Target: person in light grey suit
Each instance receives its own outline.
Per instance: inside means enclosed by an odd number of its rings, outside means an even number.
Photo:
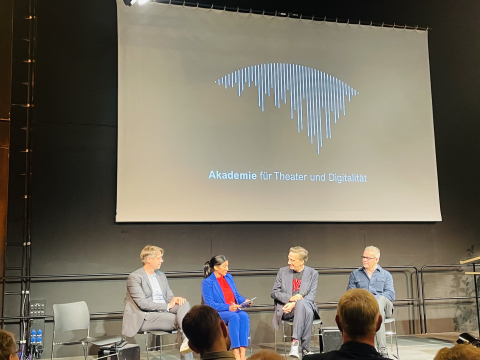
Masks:
[[[156,330],[171,331],[177,328],[181,334],[183,341],[180,351],[182,356],[186,354],[185,359],[193,359],[193,355],[187,344],[188,340],[184,334],[182,328],[182,322],[185,315],[190,309],[190,305],[186,299],[181,297],[175,297],[169,286],[167,279],[164,273],[158,270],[163,262],[163,249],[155,246],[147,245],[141,252],[140,257],[144,266],[130,274],[127,280],[127,292],[125,300],[125,309],[123,319],[122,334],[131,338],[140,331]]]
[[[272,322],[273,327],[277,330],[282,320],[293,320],[293,329],[291,350],[288,356],[299,357],[299,341],[301,341],[302,351],[302,355],[306,355],[311,354],[310,349],[311,332],[314,319],[320,319],[319,313],[315,303],[315,299],[318,281],[318,271],[304,265],[308,258],[308,251],[301,246],[291,247],[288,256],[288,266],[282,268],[278,271],[271,295],[275,302],[274,316]]]

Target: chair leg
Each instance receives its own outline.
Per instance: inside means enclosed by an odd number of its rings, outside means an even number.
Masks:
[[[87,360],[88,350],[88,343],[84,344],[83,342],[82,345],[84,349],[84,359]]]
[[[148,332],[144,332],[145,337],[145,341],[147,356],[147,360],[149,360],[149,356],[148,341]]]
[[[54,350],[54,342],[52,339],[52,347],[51,356],[51,360],[53,360]],[[23,357],[23,354],[22,355]]]
[[[285,331],[285,327],[284,322],[282,322],[282,326],[283,338],[284,352],[285,358],[286,356],[286,344],[285,337],[286,339]]]
[[[393,324],[394,328],[395,339],[396,347],[397,359],[399,359],[399,354],[398,345],[397,336],[396,323],[394,320]]]
[[[160,335],[160,358],[163,359],[163,335]]]

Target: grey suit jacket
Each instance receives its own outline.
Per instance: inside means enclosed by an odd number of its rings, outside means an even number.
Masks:
[[[167,303],[162,304],[153,302],[153,292],[147,274],[143,267],[130,274],[127,280],[127,292],[125,300],[125,309],[123,319],[122,334],[129,337],[133,337],[140,329],[147,313],[152,312],[168,311],[168,304],[174,296],[173,292],[169,287],[168,282],[164,273],[158,270],[154,271],[164,297]]]
[[[282,308],[289,300],[292,295],[292,291],[293,271],[288,266],[279,269],[272,291],[271,296],[275,301],[274,315],[272,322],[273,327],[274,327],[276,331],[281,323],[283,312]],[[315,299],[318,281],[318,273],[319,272],[305,265],[300,288],[300,293],[306,294],[304,297],[304,301],[309,305],[314,313],[315,318],[319,319],[318,309],[315,304]]]

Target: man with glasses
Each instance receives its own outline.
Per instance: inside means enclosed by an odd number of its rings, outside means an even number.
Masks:
[[[373,294],[377,301],[379,306],[382,319],[390,317],[393,312],[393,302],[395,298],[395,293],[392,275],[378,264],[380,256],[380,250],[373,246],[368,246],[361,257],[363,266],[355,270],[351,273],[347,289],[361,288],[366,290]],[[383,319],[380,329],[376,332],[375,341],[376,345],[379,352],[383,357],[388,358],[388,354],[386,346],[386,338],[384,321]]]

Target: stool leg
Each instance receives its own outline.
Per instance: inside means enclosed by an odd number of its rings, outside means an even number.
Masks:
[[[285,331],[285,327],[284,322],[282,322],[283,338],[284,350],[284,354],[286,358],[286,347],[285,336],[286,338]]]
[[[399,354],[398,345],[397,336],[396,323],[394,320],[393,324],[394,328],[395,339],[396,347],[397,359],[399,359]]]
[[[147,356],[147,360],[149,360],[148,341],[148,332],[146,332],[144,333],[145,337],[145,341]]]
[[[162,360],[163,356],[163,335],[160,335],[160,357]]]

